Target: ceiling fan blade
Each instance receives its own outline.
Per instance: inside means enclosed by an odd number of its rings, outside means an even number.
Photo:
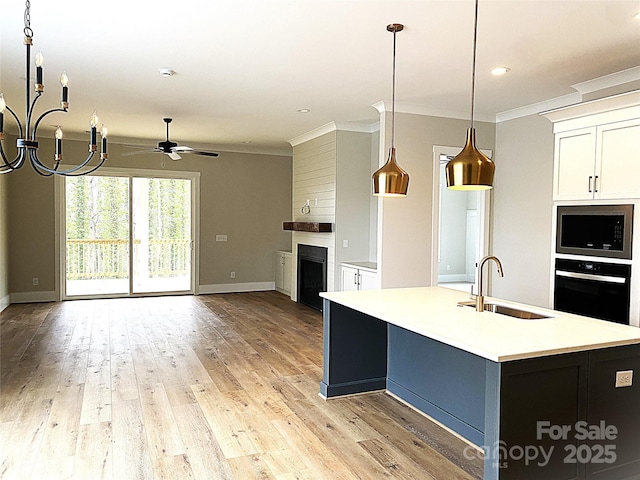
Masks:
[[[175,160],[179,160],[182,158],[179,154],[174,152],[169,152],[171,153],[167,153],[167,154],[171,159],[175,161]]]
[[[160,152],[162,151],[156,148],[152,148],[154,149],[149,149],[141,150],[137,151],[125,152],[120,155],[124,156],[139,155],[141,154],[154,153]]]
[[[198,151],[194,150],[190,152],[188,153],[190,153],[198,155],[214,157],[218,157],[219,155],[220,154],[216,152],[202,151]]]
[[[193,148],[186,146],[177,146],[172,148],[172,151],[182,153],[191,153],[193,150]]]

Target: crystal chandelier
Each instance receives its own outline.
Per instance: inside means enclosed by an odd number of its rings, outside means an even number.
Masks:
[[[64,169],[60,169],[60,164],[62,160],[62,129],[58,126],[55,133],[55,152],[52,164],[48,166],[39,159],[37,153],[38,146],[37,131],[42,120],[51,113],[58,112],[67,112],[69,106],[68,99],[68,78],[65,72],[60,76],[61,90],[61,98],[60,107],[48,110],[34,120],[34,109],[37,101],[44,92],[43,75],[43,56],[39,51],[35,58],[36,71],[35,88],[35,95],[31,101],[31,48],[33,44],[33,32],[30,26],[30,0],[25,2],[24,29],[26,52],[25,119],[23,124],[14,111],[6,105],[4,96],[0,91],[0,153],[2,160],[0,164],[0,174],[11,172],[20,169],[28,159],[35,171],[42,176],[62,175],[69,176],[77,176],[89,174],[98,169],[107,160],[107,131],[103,124],[101,132],[101,151],[98,163],[89,164],[97,152],[97,129],[99,121],[95,110],[91,116],[89,154],[86,159],[78,165]],[[17,154],[13,160],[8,159],[3,148],[4,134],[4,114],[6,110],[17,122],[19,137],[16,142]]]

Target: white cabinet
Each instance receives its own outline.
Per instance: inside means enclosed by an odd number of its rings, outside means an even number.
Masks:
[[[597,186],[596,198],[640,198],[640,119],[633,119],[628,121],[619,122],[603,126],[597,127],[596,173],[599,178]]]
[[[277,251],[275,254],[275,289],[280,292],[289,295],[291,294],[292,276],[292,256],[291,252]]]
[[[341,287],[343,291],[364,290],[369,290],[378,288],[377,281],[377,272],[373,263],[365,262],[361,264],[355,263],[341,264]]]
[[[640,150],[640,119],[633,119],[599,126],[573,130],[556,134],[554,160],[555,173],[554,180],[554,200],[608,199],[640,197],[640,184],[637,180],[640,176],[640,160],[637,155]]]
[[[554,153],[554,177],[553,196],[554,200],[576,200],[640,198],[640,159],[637,154],[640,150],[640,92],[630,93],[584,103],[544,113],[552,122],[555,136]]]
[[[587,128],[561,133],[555,135],[554,156],[554,200],[573,199],[588,199],[593,198],[593,182],[594,178],[596,141],[595,128]]]

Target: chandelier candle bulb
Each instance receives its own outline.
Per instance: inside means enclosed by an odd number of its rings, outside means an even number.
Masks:
[[[102,155],[106,155],[107,153],[107,141],[108,131],[104,124],[102,125],[101,134],[102,140],[101,151]]]
[[[55,159],[56,161],[60,161],[62,157],[62,142],[63,134],[62,130],[60,126],[58,126],[55,133],[55,140],[56,138],[55,146]]]
[[[35,88],[37,92],[42,92],[44,88],[43,83],[43,72],[42,68],[43,62],[43,54],[39,51],[36,55],[35,59],[36,69],[36,83]]]
[[[4,113],[4,112],[6,105],[4,98],[3,93],[0,93],[0,138],[2,138],[3,133]]]
[[[65,109],[68,108],[68,78],[66,74],[66,72],[63,72],[60,78],[60,82],[62,86],[61,106]]]
[[[97,139],[97,125],[99,121],[96,110],[94,111],[91,117],[90,122],[91,129],[90,138],[90,143],[89,147],[90,151],[96,151]]]

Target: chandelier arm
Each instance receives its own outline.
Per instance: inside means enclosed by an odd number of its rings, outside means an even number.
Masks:
[[[40,115],[36,121],[34,125],[32,134],[32,138],[34,141],[37,137],[37,130],[42,119],[48,115],[55,112],[62,112],[66,113],[68,109],[64,108],[56,108],[47,111]],[[34,102],[35,104],[35,100],[34,98]]]
[[[9,162],[2,146],[2,142],[0,140],[0,154],[3,161],[3,165],[0,165],[0,173],[7,173],[14,170],[19,169],[23,164],[25,159],[24,155],[24,151],[22,149],[18,149],[16,156],[11,162]],[[19,137],[23,139],[23,127],[17,115],[9,106],[5,106],[5,110],[6,110],[12,115],[15,120],[18,127],[19,133]]]
[[[24,134],[23,127],[17,115],[9,106],[5,106],[6,110],[11,113],[11,114],[15,120],[19,130],[19,138],[24,138]]]
[[[33,113],[37,100],[42,96],[42,92],[37,92],[31,103],[31,105],[26,107],[26,133],[27,137],[30,136],[34,140],[36,139],[35,130],[31,131],[31,124]],[[38,123],[44,116],[48,113],[45,113],[38,118]]]
[[[106,157],[101,157],[101,158],[100,162],[89,170],[81,173],[66,173],[70,171],[62,171],[56,172],[61,175],[74,177],[78,176],[82,176],[90,174],[99,169],[104,163],[106,159]]]
[[[38,160],[35,151],[31,150],[30,149],[29,154],[30,161],[34,171],[39,175],[45,177],[49,177],[56,173],[55,171],[49,169],[40,163],[39,158]]]
[[[46,166],[40,161],[35,150],[30,150],[30,157],[31,163],[35,170],[43,176],[49,176],[55,174],[70,176],[76,176],[85,175],[96,170],[104,163],[105,158],[102,158],[97,166],[86,172],[75,174],[74,173],[88,165],[92,159],[96,152],[94,151],[90,152],[88,156],[81,164],[66,170],[58,170],[59,162],[56,162],[56,165],[53,169]]]
[[[2,157],[3,163],[0,167],[0,174],[7,173],[19,169],[23,165],[24,161],[24,150],[21,148],[13,161],[9,162],[2,147],[2,143],[0,141],[0,156]]]

